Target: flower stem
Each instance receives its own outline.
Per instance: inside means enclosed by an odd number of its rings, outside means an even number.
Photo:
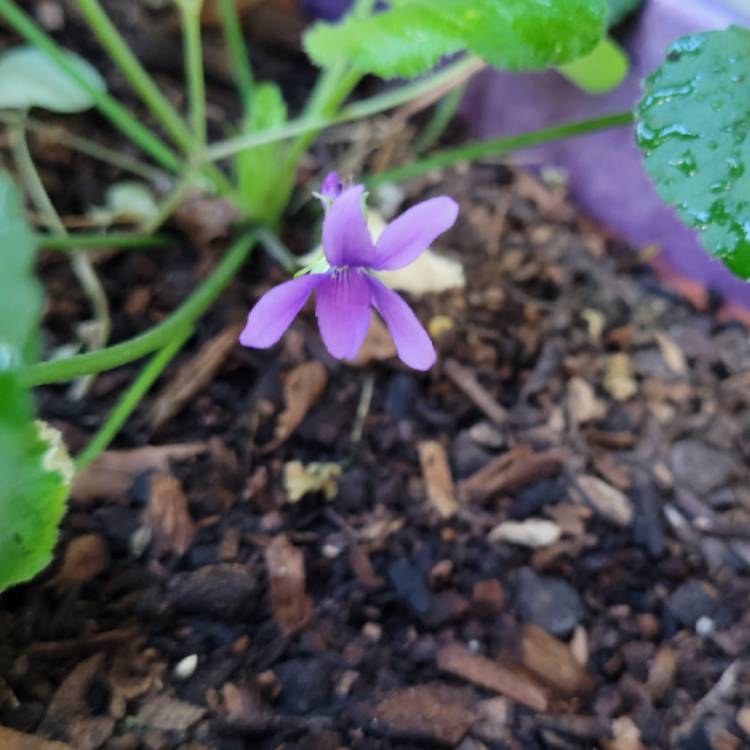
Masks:
[[[186,74],[192,129],[192,138],[202,149],[206,145],[206,98],[201,33],[200,18],[203,0],[176,0],[180,11],[183,41],[183,52],[186,69]]]
[[[111,165],[123,171],[131,173],[143,179],[153,183],[160,183],[166,179],[167,173],[158,168],[137,159],[129,155],[69,132],[62,126],[48,123],[29,116],[24,120],[27,131],[40,133],[60,144],[94,159]],[[0,112],[0,122],[9,125],[13,125],[23,118],[16,112]]]
[[[105,117],[135,144],[162,166],[171,171],[180,171],[181,163],[175,152],[112,97],[91,85],[79,72],[55,41],[50,37],[26,14],[16,6],[12,0],[0,0],[0,16],[21,36],[29,43],[37,47],[50,57],[56,65],[90,95],[92,100]]]
[[[169,244],[169,237],[162,235],[138,234],[133,232],[121,233],[114,232],[110,234],[87,233],[69,234],[37,234],[35,240],[37,247],[42,250],[71,252],[72,251],[95,251],[103,249],[142,249],[152,247],[161,247]]]
[[[257,230],[258,240],[270,256],[286,271],[293,275],[300,267],[299,259],[290,252],[277,235],[265,228],[261,228]]]
[[[451,166],[459,162],[466,162],[563,139],[580,136],[597,131],[627,125],[633,122],[633,115],[629,111],[596,118],[567,123],[516,135],[471,143],[464,146],[439,151],[424,159],[372,176],[366,180],[367,186],[371,188],[386,182],[401,182],[424,174],[434,169]]]
[[[309,112],[279,128],[274,128],[263,132],[241,135],[209,145],[205,152],[205,156],[208,160],[215,161],[230,157],[249,148],[293,138],[301,134],[318,131],[329,126],[361,119],[396,107],[441,87],[452,81],[464,81],[468,72],[479,69],[484,66],[477,58],[469,57],[446,66],[443,70],[427,78],[401,86],[394,90],[343,107],[337,114],[329,116],[311,115]]]
[[[76,470],[80,471],[88,465],[106,449],[142,399],[186,341],[192,334],[192,327],[187,326],[182,329],[174,332],[174,338],[155,354],[143,368],[136,378],[122,395],[104,423],[75,461]]]
[[[232,279],[253,248],[256,238],[255,233],[250,233],[235,241],[212,272],[177,310],[161,323],[136,337],[99,351],[82,354],[67,358],[34,364],[24,371],[24,384],[32,386],[64,381],[79,376],[114,368],[136,360],[167,345],[187,326],[192,325],[210,306]]]
[[[89,27],[109,56],[117,66],[134,91],[146,105],[152,114],[177,146],[187,153],[191,152],[193,145],[193,138],[189,129],[177,111],[159,89],[153,79],[140,63],[97,0],[76,0],[76,4]]]
[[[254,78],[248,50],[245,40],[235,0],[218,0],[218,7],[221,17],[223,32],[229,55],[236,85],[241,104],[245,113],[249,112],[252,100],[254,85]]]
[[[108,300],[103,286],[94,268],[90,258],[84,253],[71,249],[71,267],[90,303],[96,325],[95,335],[90,345],[91,349],[98,350],[105,346],[111,331],[111,320]],[[23,124],[15,126],[13,136],[13,153],[17,168],[21,175],[30,197],[50,228],[62,235],[67,235],[66,228],[49,197],[30,154]],[[84,385],[80,390],[86,390]]]

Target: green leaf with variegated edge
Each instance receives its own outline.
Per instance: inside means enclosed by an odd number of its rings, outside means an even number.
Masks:
[[[66,453],[59,433],[45,425],[33,422],[31,396],[22,385],[20,374],[23,368],[36,358],[36,332],[41,304],[41,294],[32,274],[36,249],[33,235],[23,217],[18,193],[7,175],[0,171],[0,252],[2,256],[2,271],[0,275],[0,590],[29,579],[50,562],[73,473],[72,464]]]
[[[750,139],[750,30],[732,26],[728,30],[702,33],[678,39],[672,46],[663,65],[645,80],[643,97],[636,109],[637,141],[644,154],[645,166],[662,200],[675,207],[682,221],[698,231],[702,243],[709,252],[720,259],[738,276],[750,279]]]
[[[24,110],[36,107],[59,113],[73,113],[83,111],[92,107],[94,103],[89,92],[84,89],[43,52],[35,47],[16,47],[0,55],[0,109]],[[66,52],[67,56],[78,72],[95,90],[106,91],[106,84],[100,73],[85,60],[74,53]]]
[[[464,50],[474,53],[494,67],[513,70],[539,69],[567,62],[591,52],[603,35],[606,15],[605,0],[440,0],[392,0],[390,9],[367,18],[348,17],[338,25],[319,23],[305,35],[305,47],[314,61],[325,67],[345,59],[362,73],[373,73],[384,78],[413,76],[428,70],[444,55]]]

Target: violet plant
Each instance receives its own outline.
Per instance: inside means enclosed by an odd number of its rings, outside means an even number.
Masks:
[[[592,92],[617,84],[626,62],[607,35],[607,27],[635,7],[637,0],[393,0],[355,0],[341,23],[316,23],[305,33],[304,46],[321,73],[302,111],[291,119],[280,86],[255,78],[234,0],[216,0],[240,103],[241,119],[220,141],[209,141],[201,32],[202,0],[174,0],[182,25],[187,112],[181,113],[158,87],[97,0],[73,0],[74,7],[149,114],[139,118],[107,91],[105,80],[83,59],[60,47],[14,0],[0,0],[0,18],[27,46],[0,55],[0,120],[9,132],[14,170],[43,225],[32,233],[8,175],[0,175],[0,240],[5,262],[0,287],[0,590],[29,578],[49,561],[73,470],[57,435],[33,422],[31,387],[83,378],[150,357],[74,464],[79,472],[102,452],[192,333],[198,320],[238,272],[257,243],[263,246],[293,274],[298,260],[284,249],[277,236],[294,189],[298,164],[321,130],[419,100],[439,102],[410,162],[383,174],[362,176],[369,190],[384,182],[398,182],[440,167],[636,121],[647,168],[665,199],[702,233],[707,247],[744,275],[750,275],[746,161],[748,153],[750,31],[739,28],[678,41],[661,70],[645,84],[645,98],[637,110],[505,138],[421,154],[432,145],[456,109],[465,80],[487,65],[509,70],[556,69]],[[270,290],[251,310],[241,343],[268,347],[278,340],[314,290],[321,336],[334,357],[351,358],[361,345],[373,306],[386,322],[404,363],[419,370],[429,368],[436,357],[432,343],[406,303],[376,278],[376,271],[409,263],[456,220],[457,206],[446,196],[411,207],[373,242],[365,225],[362,184],[340,190],[334,176],[324,186],[323,264]],[[86,251],[101,248],[139,248],[160,242],[158,231],[188,192],[197,188],[232,202],[247,220],[212,271],[167,319],[130,340],[109,343],[109,304]],[[93,108],[143,154],[139,159],[64,131],[59,142],[137,177],[162,197],[140,232],[70,233],[50,200],[27,143],[27,132],[49,128],[32,113],[39,107],[59,113]],[[90,303],[97,335],[86,339],[87,352],[38,361],[40,294],[31,272],[37,250],[66,251]],[[364,75],[406,79],[401,84],[367,99],[346,103]]]

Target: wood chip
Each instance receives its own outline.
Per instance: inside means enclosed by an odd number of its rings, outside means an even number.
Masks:
[[[450,379],[487,417],[497,425],[502,426],[508,422],[508,413],[481,384],[476,378],[475,374],[469,369],[453,359],[447,359],[444,365],[446,374]]]
[[[279,535],[265,548],[265,556],[270,592],[270,599],[274,620],[286,632],[294,632],[305,626],[312,616],[313,604],[306,592],[306,580],[304,556],[302,551],[292,545],[286,535]]]
[[[584,496],[584,500],[589,502],[598,513],[608,520],[620,526],[627,526],[632,523],[634,514],[633,505],[627,496],[619,490],[593,475],[579,475],[576,480],[579,488]]]
[[[524,625],[521,643],[522,664],[541,681],[563,697],[583,696],[591,691],[594,685],[593,678],[574,656],[568,644],[554,637],[535,624]]]
[[[324,366],[318,361],[304,362],[286,373],[283,379],[283,391],[285,408],[279,416],[277,421],[274,439],[263,447],[262,452],[267,453],[276,449],[290,437],[301,423],[308,412],[320,399],[327,383],[327,373]]]
[[[170,474],[158,473],[150,478],[148,503],[143,518],[143,523],[151,531],[153,555],[157,558],[169,553],[181,556],[189,549],[196,532],[196,526],[190,514],[187,498],[178,480]]]
[[[677,655],[674,649],[668,644],[664,644],[657,652],[654,658],[649,671],[646,687],[652,699],[656,703],[661,702],[667,695],[672,688],[675,674],[677,669]]]
[[[149,410],[148,417],[152,431],[156,431],[170,420],[199,392],[211,382],[222,367],[229,356],[237,347],[237,339],[242,328],[242,325],[233,324],[203,344],[199,351],[179,368],[174,376],[163,388]]]
[[[208,451],[208,443],[186,443],[160,446],[149,446],[135,449],[106,451],[76,476],[71,493],[72,500],[83,503],[99,500],[117,499],[125,494],[139,475],[149,471],[168,471],[170,461],[178,462],[192,458]]]
[[[465,690],[440,683],[430,683],[411,687],[391,690],[368,711],[372,730],[388,735],[454,747],[459,743],[477,718],[472,706],[473,701]]]
[[[641,736],[640,731],[634,721],[629,716],[624,716],[616,719],[612,722],[612,739],[602,738],[602,745],[605,750],[645,750],[645,747],[641,741]]]
[[[683,375],[687,373],[688,367],[685,355],[677,343],[665,333],[661,331],[657,331],[654,335],[659,347],[661,355],[667,365],[674,373]]]
[[[556,475],[560,471],[565,455],[563,451],[555,449],[539,453],[534,452],[530,447],[521,444],[488,463],[481,469],[458,484],[458,496],[468,501],[479,502],[504,493],[515,492],[535,481]]]
[[[559,540],[562,532],[559,526],[553,522],[545,519],[529,518],[522,521],[506,521],[496,526],[489,532],[488,539],[492,542],[504,542],[535,549],[549,546]]]
[[[511,669],[486,657],[473,654],[460,644],[450,644],[440,649],[437,658],[438,667],[442,670],[485,688],[506,696],[529,708],[538,711],[546,711],[548,703],[544,689],[536,682],[522,673]]]
[[[87,699],[88,693],[94,679],[101,672],[105,655],[101,652],[91,656],[77,664],[69,673],[58,687],[48,707],[40,728],[42,733],[66,736],[71,719],[80,716],[89,716],[89,711]]]
[[[454,516],[458,509],[458,505],[455,494],[455,488],[446,452],[442,444],[436,441],[423,441],[418,444],[418,452],[428,500],[443,519],[448,519]]]
[[[62,587],[68,585],[84,583],[93,579],[108,568],[110,559],[107,543],[102,536],[96,533],[91,533],[77,536],[69,542],[64,553],[62,567],[49,583]]]
[[[31,735],[0,726],[0,747],[3,750],[75,750],[72,746],[66,743],[53,741]]]
[[[596,397],[594,389],[587,381],[580,377],[573,377],[568,381],[566,402],[569,416],[573,424],[578,425],[588,422],[601,419],[606,415],[606,404]]]
[[[165,694],[160,694],[144,701],[133,721],[151,728],[163,731],[185,731],[200,721],[206,715],[206,708],[182,701]]]

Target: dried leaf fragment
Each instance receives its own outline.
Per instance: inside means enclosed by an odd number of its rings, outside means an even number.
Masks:
[[[633,376],[633,371],[631,359],[626,353],[618,353],[612,355],[608,361],[604,378],[604,386],[608,393],[617,401],[623,401],[627,400],[636,394],[638,390],[638,386]]]
[[[338,492],[338,480],[342,474],[341,465],[336,463],[323,463],[313,462],[306,465],[299,461],[291,461],[284,466],[283,483],[289,502],[295,503],[302,499],[305,495],[319,492],[323,494],[328,501],[333,500]]]
[[[306,578],[304,556],[302,551],[292,545],[287,536],[282,534],[274,538],[265,550],[265,559],[269,584],[271,606],[274,619],[281,628],[288,632],[294,632],[305,626],[312,616],[313,604],[306,592]]]
[[[0,726],[0,746],[5,750],[74,750],[71,745],[62,742],[58,742],[37,737],[8,728]]]
[[[446,452],[442,444],[436,441],[424,441],[418,444],[418,450],[422,474],[425,482],[427,497],[429,501],[443,519],[448,519],[454,516],[458,509],[458,505],[455,494],[455,488]]]
[[[488,539],[492,542],[505,542],[531,548],[540,548],[548,546],[559,540],[562,533],[560,527],[552,521],[538,518],[529,518],[522,521],[506,521],[496,526],[489,532]]]
[[[160,473],[153,475],[150,479],[148,503],[144,514],[143,523],[151,532],[153,553],[157,558],[169,553],[181,556],[188,550],[196,532],[196,526],[190,514],[187,499],[178,480],[173,475]]]
[[[91,580],[108,568],[110,559],[109,552],[106,542],[102,536],[96,533],[91,533],[77,536],[69,542],[64,553],[62,567],[51,582],[59,586],[84,583]]]
[[[616,524],[623,526],[629,525],[633,521],[634,511],[632,503],[624,493],[595,476],[591,475],[580,475],[577,479],[578,484],[585,497],[599,514]]]
[[[300,364],[285,374],[283,381],[283,393],[285,408],[279,416],[276,426],[274,440],[264,447],[264,452],[270,452],[285,442],[294,432],[301,423],[310,409],[317,403],[322,395],[327,383],[327,374],[324,366],[319,361],[311,361]]]

